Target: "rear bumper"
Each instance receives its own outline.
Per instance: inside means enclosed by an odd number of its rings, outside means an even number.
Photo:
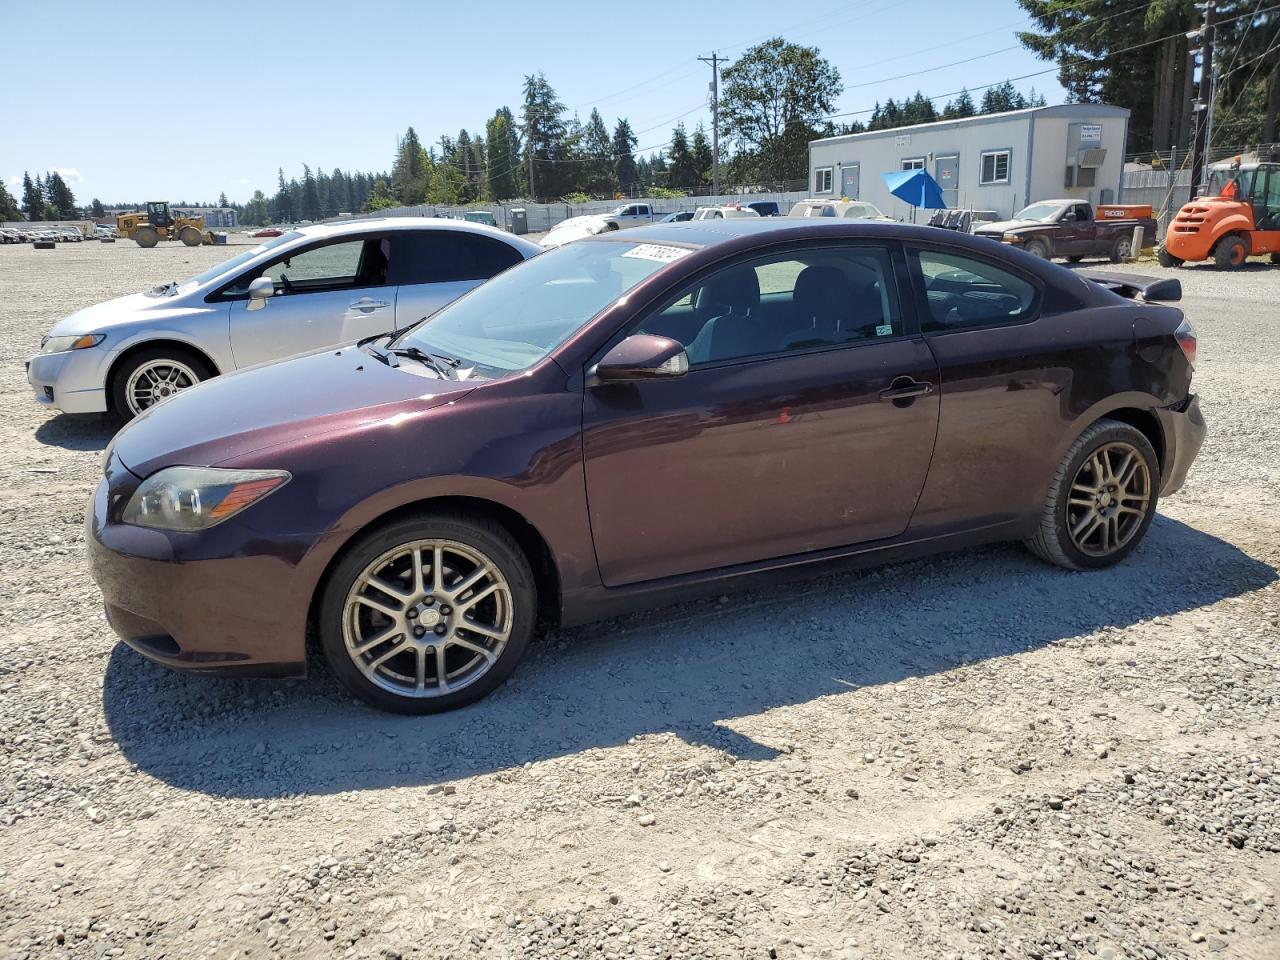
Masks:
[[[1183,485],[1191,465],[1202,446],[1207,433],[1207,426],[1200,409],[1198,395],[1191,395],[1187,400],[1180,404],[1157,411],[1165,438],[1165,459],[1160,496],[1168,496],[1177,492]]]

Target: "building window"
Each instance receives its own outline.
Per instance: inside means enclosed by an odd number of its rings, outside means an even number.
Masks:
[[[905,158],[901,160],[901,170],[905,171],[916,170],[924,170],[926,162],[924,157],[916,157],[914,158]]]
[[[815,193],[831,193],[833,188],[833,167],[823,167],[815,169],[815,178],[814,189]]]
[[[980,185],[1010,183],[1010,150],[1000,150],[998,151],[989,151],[981,153],[980,176]]]

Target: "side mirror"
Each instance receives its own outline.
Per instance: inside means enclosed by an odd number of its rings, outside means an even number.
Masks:
[[[644,380],[679,378],[687,374],[689,367],[688,356],[683,345],[677,341],[668,338],[645,334],[638,334],[629,337],[616,345],[599,361],[593,372],[593,379],[599,383],[611,383]]]
[[[274,283],[272,279],[266,276],[255,278],[249,285],[248,290],[249,300],[247,306],[247,310],[259,310],[266,306],[266,299],[274,295]]]

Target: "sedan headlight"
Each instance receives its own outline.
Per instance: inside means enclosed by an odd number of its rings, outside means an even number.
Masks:
[[[1015,233],[1007,232],[1002,234],[1002,241],[1010,243],[1019,243],[1023,241],[1022,236]]]
[[[45,354],[90,348],[101,344],[106,336],[102,334],[87,334],[83,335],[47,337],[42,340],[41,353]]]
[[[144,480],[128,502],[121,518],[124,523],[153,528],[178,531],[194,531],[209,528],[233,516],[283,486],[291,477],[286,471],[242,470],[181,466],[163,469]]]

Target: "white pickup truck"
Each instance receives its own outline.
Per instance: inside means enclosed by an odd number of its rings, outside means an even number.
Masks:
[[[614,224],[619,228],[626,228],[660,221],[666,214],[653,209],[650,203],[637,202],[624,204],[605,216],[607,222]]]

